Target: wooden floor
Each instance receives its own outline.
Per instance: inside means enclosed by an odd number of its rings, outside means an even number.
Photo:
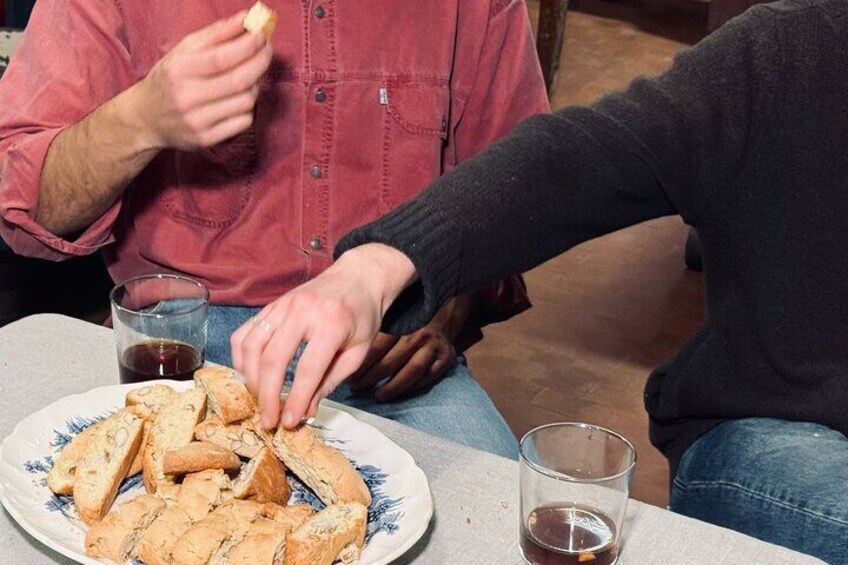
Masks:
[[[658,505],[667,504],[668,472],[664,458],[648,443],[647,420],[642,401],[642,388],[651,369],[675,352],[698,326],[703,316],[701,274],[685,270],[683,251],[687,229],[677,217],[652,221],[585,244],[525,275],[535,307],[519,317],[486,330],[486,339],[468,352],[473,373],[488,391],[518,436],[535,426],[554,421],[587,421],[614,428],[635,442],[639,456],[633,492],[635,498]],[[554,106],[591,103],[605,92],[621,88],[637,75],[655,75],[669,66],[675,52],[702,37],[706,16],[697,9],[682,13],[624,3],[583,2],[568,14],[564,53],[552,100]]]

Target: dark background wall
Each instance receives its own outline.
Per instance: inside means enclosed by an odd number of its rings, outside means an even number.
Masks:
[[[0,239],[0,326],[30,314],[42,312],[57,312],[101,323],[108,314],[108,293],[112,285],[99,254],[58,263],[20,257],[13,254]],[[9,28],[21,29],[25,27],[35,0],[0,0],[0,25]],[[6,53],[0,53],[0,77],[2,76]]]
[[[0,18],[0,25],[12,28],[22,29],[26,25],[35,0],[0,0],[0,7],[2,7]]]

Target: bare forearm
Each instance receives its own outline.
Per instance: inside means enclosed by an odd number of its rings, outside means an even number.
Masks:
[[[184,38],[155,65],[144,79],[100,107],[82,121],[59,134],[51,145],[46,156],[40,185],[36,221],[56,235],[66,235],[85,228],[110,208],[126,187],[163,148],[190,150],[211,146],[240,133],[252,125],[259,80],[270,64],[273,52],[270,44],[262,34],[246,34],[242,25],[246,12],[242,10],[231,17],[216,22]]]
[[[126,187],[156,155],[158,149],[146,133],[136,105],[137,86],[131,88],[105,103],[81,121],[60,133],[52,143],[47,153],[42,173],[36,217],[37,222],[52,233],[62,236],[84,229],[105,212],[119,198]]]

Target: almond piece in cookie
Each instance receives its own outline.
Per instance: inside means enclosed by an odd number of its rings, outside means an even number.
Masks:
[[[357,502],[366,507],[371,503],[370,491],[360,475],[343,453],[327,444],[311,427],[302,425],[292,431],[279,426],[273,436],[256,422],[256,432],[294,474],[306,483],[318,496],[327,505],[345,502]]]
[[[193,521],[198,521],[210,513],[213,509],[227,501],[232,499],[231,482],[228,476],[221,470],[209,470],[188,475],[184,479],[177,497],[177,505],[187,512]]]
[[[163,501],[168,508],[176,506],[182,486],[176,484],[174,485],[164,485],[157,489],[155,496]]]
[[[236,471],[240,469],[241,462],[237,455],[230,450],[213,443],[199,441],[195,441],[181,448],[165,453],[163,464],[163,471],[169,475],[183,475],[211,469],[221,469],[227,471]]]
[[[141,536],[152,522],[165,510],[164,502],[152,496],[142,495],[125,503],[119,508],[111,512],[102,520],[93,524],[86,534],[85,543],[86,555],[93,557],[104,557],[122,563],[128,559]]]
[[[90,450],[95,434],[94,430],[104,423],[102,421],[88,427],[74,437],[54,458],[52,467],[47,477],[47,485],[53,493],[63,495],[71,495],[73,491],[74,479],[79,462]],[[142,440],[141,446],[126,476],[131,476],[141,471],[141,463],[144,441]],[[144,418],[144,410],[132,407],[131,411],[140,417]]]
[[[89,450],[79,463],[74,481],[73,491],[74,503],[81,517],[86,524],[90,524],[103,518],[109,510],[116,496],[118,489],[139,449],[142,438],[144,420],[136,415],[131,408],[123,408],[98,426]]]
[[[292,529],[267,518],[260,518],[251,524],[250,528],[244,538],[230,548],[222,562],[228,565],[282,565],[284,557],[286,537]],[[212,565],[216,565],[213,560]]]
[[[291,491],[285,473],[285,468],[283,464],[269,448],[263,447],[257,456],[248,462],[233,482],[233,494],[235,498],[252,500],[262,503],[271,502],[283,505],[287,503],[291,495]]]
[[[125,400],[127,406],[139,405],[147,408],[154,415],[178,393],[174,389],[167,385],[161,384],[154,384],[135,389],[127,393]]]
[[[297,528],[309,518],[315,514],[315,511],[310,504],[299,504],[286,506],[270,503],[266,503],[263,507],[263,512],[265,516],[277,523],[289,529],[293,530]]]
[[[174,484],[174,477],[164,472],[164,459],[167,452],[179,449],[191,443],[195,427],[205,414],[206,408],[206,393],[199,389],[192,389],[185,392],[177,393],[170,401],[160,408],[150,428],[144,450],[143,463],[144,483],[148,493],[154,494],[159,486]]]
[[[142,440],[140,444],[139,450],[130,467],[127,473],[127,477],[131,477],[143,471],[143,457],[147,439],[147,435],[152,425],[152,421],[144,421]]]
[[[103,422],[99,422],[88,427],[78,434],[54,457],[52,467],[47,476],[47,484],[51,491],[60,495],[69,495],[73,493],[74,479],[80,461],[91,448],[93,444],[97,429]]]
[[[148,565],[171,565],[170,557],[171,549],[176,542],[193,523],[187,512],[176,505],[165,509],[144,532],[132,552],[132,556]]]
[[[256,413],[255,401],[243,382],[235,378],[234,370],[221,366],[207,366],[196,371],[194,375],[195,386],[206,391],[208,398],[208,411],[207,416],[217,416],[225,425],[250,418]]]
[[[367,522],[367,508],[357,503],[330,505],[307,520],[292,532],[287,538],[284,561],[285,565],[330,565],[340,559],[345,563],[350,563],[358,559],[365,537]]]
[[[315,512],[309,505],[300,505],[285,507],[272,503],[261,504],[262,515],[254,520],[237,522],[226,539],[220,546],[209,561],[210,565],[283,565],[283,561],[286,536]],[[252,513],[256,507],[247,506],[248,511]],[[253,520],[253,513],[249,516]]]
[[[253,430],[253,425],[248,421],[227,425],[215,416],[200,423],[195,429],[195,438],[200,441],[211,442],[231,450],[240,456],[250,459],[255,457],[264,444]]]
[[[173,563],[183,565],[199,565],[208,563],[219,551],[224,543],[232,536],[242,537],[248,530],[251,523],[262,516],[262,505],[250,501],[232,500],[223,504],[203,519],[193,524],[189,528],[177,541],[172,548],[171,557]]]

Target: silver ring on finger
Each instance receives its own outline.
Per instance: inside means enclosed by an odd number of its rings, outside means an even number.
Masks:
[[[270,332],[272,328],[271,324],[265,320],[258,316],[254,316],[249,319],[252,323],[265,331]]]

